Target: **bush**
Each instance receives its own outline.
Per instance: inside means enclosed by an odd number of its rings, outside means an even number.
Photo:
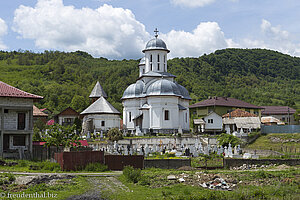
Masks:
[[[13,174],[9,173],[8,175],[7,173],[8,180],[11,182],[15,181],[16,178],[15,177]]]
[[[101,172],[108,171],[108,169],[107,165],[106,165],[99,163],[89,163],[85,166],[84,170],[87,171]]]
[[[109,130],[107,134],[109,139],[109,140],[113,141],[117,141],[123,139],[123,135],[121,131],[117,128],[112,128],[110,129]]]
[[[134,183],[137,183],[141,178],[141,170],[139,169],[135,169],[131,166],[125,166],[123,170],[123,174],[127,181]]]

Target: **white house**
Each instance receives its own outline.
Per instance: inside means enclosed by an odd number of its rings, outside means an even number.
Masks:
[[[223,128],[222,117],[215,113],[216,112],[212,112],[210,113],[202,118],[203,119],[194,119],[195,131],[202,132],[208,132],[212,133],[221,132]]]
[[[26,155],[30,156],[32,149],[33,121],[33,102],[42,99],[43,97],[28,93],[11,86],[1,81],[0,82],[0,157],[5,158],[22,158]]]
[[[97,131],[102,131],[100,130],[106,131],[110,129],[111,128],[120,128],[120,117],[121,113],[112,106],[106,99],[107,96],[99,82],[97,82],[94,88],[89,97],[93,100],[93,103],[87,108],[84,111],[80,113],[81,117],[83,117],[83,131],[84,133]]]
[[[141,59],[139,66],[139,77],[136,82],[127,87],[122,96],[123,107],[123,126],[128,131],[136,134],[153,132],[168,133],[189,131],[189,102],[191,99],[187,90],[175,81],[175,76],[167,72],[167,55],[169,51],[164,41],[158,38],[157,33],[154,38],[149,41],[146,45],[146,48],[141,52],[145,53],[145,57]]]

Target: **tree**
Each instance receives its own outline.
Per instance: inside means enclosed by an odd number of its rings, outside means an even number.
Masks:
[[[34,124],[33,133],[34,131],[33,136],[33,141],[42,141],[42,137],[43,133],[44,132],[46,128],[46,124],[40,119],[38,119]]]
[[[229,142],[232,146],[232,147],[236,146],[242,143],[241,139],[240,139],[237,137],[229,134],[223,133],[221,135],[217,136],[217,140],[219,143],[219,145],[223,146],[227,146],[228,148],[229,144]]]
[[[66,147],[74,147],[74,144],[76,144],[76,147],[80,146],[81,144],[79,141],[80,137],[76,134],[75,129],[76,131],[76,127],[75,125],[71,126],[63,126],[58,124],[54,124],[49,130],[48,133],[45,138],[46,144],[46,146],[55,146],[58,148],[59,146]]]
[[[117,128],[111,128],[108,132],[108,136],[109,140],[113,141],[117,141],[123,139],[123,136],[121,131]]]

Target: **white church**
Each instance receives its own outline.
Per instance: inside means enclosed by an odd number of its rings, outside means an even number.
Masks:
[[[189,102],[191,99],[188,91],[174,80],[177,77],[167,72],[167,54],[170,52],[163,40],[159,39],[156,31],[155,38],[152,39],[146,44],[146,48],[142,51],[145,55],[145,57],[141,59],[139,66],[139,77],[136,82],[130,85],[124,92],[122,97],[123,109],[123,126],[126,131],[138,135],[142,135],[145,133],[180,133],[189,131]]]

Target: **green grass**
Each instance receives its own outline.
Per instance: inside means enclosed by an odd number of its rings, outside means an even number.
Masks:
[[[112,199],[133,199],[137,200],[148,199],[200,199],[227,199],[269,199],[297,199],[300,191],[299,182],[299,178],[300,168],[282,171],[261,171],[249,172],[227,171],[218,171],[218,174],[226,175],[230,175],[238,180],[243,182],[233,191],[218,191],[206,189],[198,186],[187,185],[183,183],[168,184],[166,177],[167,175],[172,174],[176,175],[182,173],[182,171],[156,169],[152,169],[144,170],[142,172],[143,176],[148,176],[151,182],[149,186],[143,186],[138,183],[135,184],[128,182],[124,176],[120,176],[119,180],[130,190],[126,191],[122,190],[117,187],[113,187],[114,192],[112,194],[111,190],[104,191],[103,196]],[[255,182],[256,180],[260,183],[264,182],[263,185],[256,186],[248,183]],[[186,171],[185,174],[193,175],[196,171]],[[214,171],[205,171],[205,173],[217,174]],[[292,181],[287,182],[281,181],[285,179]],[[162,180],[154,179],[160,176]],[[162,182],[161,185],[156,183],[159,181]]]
[[[284,140],[295,139],[300,139],[300,133],[288,134],[279,134],[273,133],[275,134],[262,135],[264,136],[259,137],[256,141],[249,145],[245,147],[248,148],[253,149],[270,150],[277,151],[286,155],[300,155],[300,147],[299,143],[293,142],[274,142],[270,139],[273,137],[279,138]]]
[[[54,163],[49,161],[44,161],[42,162],[38,161],[20,160],[12,160],[6,159],[5,162],[7,163],[11,163],[15,162],[19,164],[12,166],[0,166],[0,171],[7,172],[38,172],[42,173],[57,172],[62,172],[58,163]]]
[[[18,194],[30,194],[34,194],[36,193],[40,195],[44,194],[44,191],[48,196],[48,192],[50,194],[55,194],[57,198],[45,198],[48,199],[65,199],[70,196],[75,195],[81,194],[89,190],[90,186],[88,181],[86,177],[84,177],[78,176],[80,177],[73,178],[71,183],[67,183],[67,184],[63,182],[59,183],[56,185],[48,185],[44,183],[38,184],[30,187],[24,190],[20,190],[20,187],[16,185],[12,184],[13,185],[8,185],[4,191],[1,187],[0,190],[1,194],[2,192],[6,194],[6,197],[8,196],[8,193],[17,195]],[[26,198],[19,198],[22,199],[28,199]],[[39,198],[34,198],[37,199]]]

